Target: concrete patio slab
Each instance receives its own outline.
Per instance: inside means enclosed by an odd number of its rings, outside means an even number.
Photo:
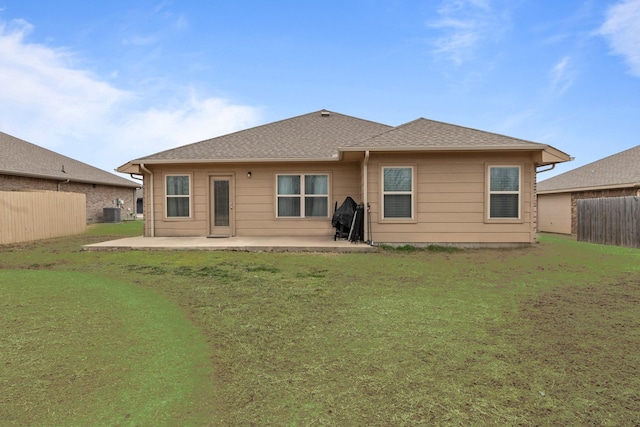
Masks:
[[[237,237],[218,238],[196,237],[145,237],[139,236],[85,245],[82,249],[91,251],[100,250],[216,250],[239,251],[306,252],[371,252],[378,249],[363,243],[354,243],[344,240],[334,241],[332,236],[324,237]]]

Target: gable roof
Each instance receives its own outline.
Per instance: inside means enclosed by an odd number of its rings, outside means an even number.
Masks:
[[[539,193],[567,192],[572,191],[581,191],[597,189],[620,188],[640,186],[640,145],[553,177],[538,183],[537,188]]]
[[[456,125],[420,118],[378,135],[354,145],[355,146],[373,149],[378,148],[411,148],[466,149],[476,150],[480,149],[503,148],[542,149],[547,146],[542,144]]]
[[[393,127],[387,125],[327,111],[322,110],[317,112],[311,113],[240,131],[165,151],[138,159],[141,163],[168,160],[210,161],[215,160],[225,161],[278,160],[286,159],[305,160],[330,160],[338,158],[338,147],[345,146],[381,133]]]
[[[441,151],[460,150],[527,150],[541,153],[536,164],[543,165],[570,160],[568,155],[547,145],[421,118],[398,127],[394,127],[325,110],[307,114],[187,145],[133,160],[117,169],[121,172],[139,173],[139,164],[235,162],[302,161],[337,161],[341,159],[341,153],[351,151],[370,151],[435,150]]]
[[[134,188],[138,188],[142,185],[73,159],[4,133],[0,131],[0,151],[2,155],[0,159],[0,175],[12,175],[55,180],[77,182]]]

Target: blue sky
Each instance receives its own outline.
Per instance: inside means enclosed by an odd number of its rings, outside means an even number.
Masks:
[[[548,144],[575,156],[575,160],[538,177],[544,179],[640,144],[640,0],[353,0],[311,2],[289,1],[113,1],[107,2],[0,0],[0,131],[109,171],[132,159],[245,128],[324,109],[396,126],[423,117]]]

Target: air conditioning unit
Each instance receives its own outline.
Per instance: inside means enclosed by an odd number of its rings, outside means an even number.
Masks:
[[[103,208],[103,222],[106,223],[120,223],[121,221],[121,210],[122,209],[118,208],[108,207],[110,208]]]

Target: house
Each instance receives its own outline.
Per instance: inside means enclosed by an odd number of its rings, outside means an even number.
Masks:
[[[577,234],[578,227],[577,220],[577,200],[584,199],[609,197],[640,196],[640,145],[580,167],[540,182],[537,187],[538,197],[539,227],[540,231],[569,234]]]
[[[0,191],[30,191],[37,190],[82,193],[86,195],[86,201],[87,223],[99,222],[103,220],[103,207],[115,207],[114,202],[120,200],[126,215],[132,208],[131,212],[135,213],[135,190],[142,185],[129,180],[17,138],[0,131]]]
[[[537,167],[567,161],[568,155],[547,145],[420,118],[400,126],[394,127],[325,110],[321,110],[154,154],[125,163],[117,171],[143,175],[145,185],[145,236],[334,236],[331,220],[334,207],[349,196],[366,206],[365,240],[381,243],[497,245],[528,244],[535,241],[534,191]]]

